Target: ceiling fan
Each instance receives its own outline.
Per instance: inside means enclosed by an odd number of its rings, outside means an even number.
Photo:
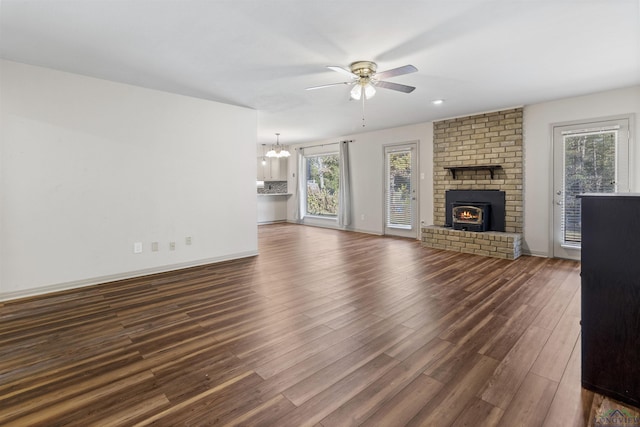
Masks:
[[[377,63],[370,61],[357,61],[350,64],[349,69],[338,66],[328,66],[327,68],[350,77],[350,81],[317,86],[306,88],[306,90],[312,90],[341,85],[346,85],[353,86],[350,93],[352,99],[356,100],[372,98],[376,92],[376,88],[383,88],[407,93],[411,93],[416,87],[391,82],[383,81],[383,79],[411,73],[418,71],[413,65],[407,65],[377,73]]]

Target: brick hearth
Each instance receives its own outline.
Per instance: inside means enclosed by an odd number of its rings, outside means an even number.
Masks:
[[[432,248],[441,249],[474,254],[499,258],[512,259],[518,258],[521,253],[521,234],[489,231],[490,232],[475,232],[456,230],[449,228],[434,226],[422,227],[422,240],[424,245]]]

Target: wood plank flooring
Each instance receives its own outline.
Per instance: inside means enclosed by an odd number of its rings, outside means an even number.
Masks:
[[[259,226],[260,256],[111,283],[0,304],[0,425],[157,426],[210,425],[277,426],[587,426],[615,407],[640,418],[638,410],[580,389],[579,264],[571,261],[528,257],[508,261],[423,248],[417,241],[287,224]]]

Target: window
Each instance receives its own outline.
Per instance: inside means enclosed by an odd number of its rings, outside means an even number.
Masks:
[[[339,179],[340,175],[339,164],[339,153],[328,154],[305,156],[306,204],[306,215],[326,217],[336,217],[338,213],[339,189]]]

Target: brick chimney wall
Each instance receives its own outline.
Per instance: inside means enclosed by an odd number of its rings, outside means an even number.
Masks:
[[[523,108],[507,110],[441,121],[434,123],[434,225],[443,226],[445,222],[445,191],[452,189],[493,190],[505,190],[506,202],[505,232],[521,234],[523,230],[523,141],[522,136]],[[452,173],[444,167],[461,166],[477,166],[480,165],[500,165],[501,169],[496,169],[493,180],[488,170],[470,170],[458,171],[454,181]]]

